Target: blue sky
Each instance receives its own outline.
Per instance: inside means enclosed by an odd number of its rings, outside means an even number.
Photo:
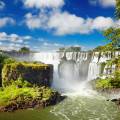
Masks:
[[[9,50],[16,49],[16,50],[24,46],[29,47],[33,50],[42,51],[52,51],[56,50],[60,47],[69,46],[80,46],[85,50],[91,49],[99,45],[103,45],[107,43],[105,39],[102,35],[102,31],[107,29],[108,28],[113,26],[116,21],[114,19],[115,0],[43,0],[6,0],[0,0],[0,48],[2,49]]]

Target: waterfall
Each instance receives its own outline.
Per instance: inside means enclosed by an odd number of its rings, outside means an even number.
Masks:
[[[56,89],[60,91],[78,91],[82,89],[84,92],[84,89],[88,88],[88,85],[86,88],[86,84],[90,81],[95,79],[99,77],[101,73],[101,63],[106,62],[106,61],[111,59],[112,57],[112,53],[110,52],[106,53],[92,52],[84,52],[80,51],[82,52],[50,52],[33,53],[29,55],[28,60],[31,61],[35,61],[42,62],[48,64],[52,64],[54,67],[54,77],[52,86]],[[117,52],[114,54],[116,58],[119,54],[120,56],[120,52]],[[22,55],[22,60],[26,60],[27,57],[25,56],[23,57]],[[106,73],[105,69],[104,69],[103,73]],[[115,66],[113,66],[113,69],[115,69]],[[104,67],[106,68],[107,66]],[[18,57],[17,58],[18,60]]]
[[[32,60],[36,61],[40,61],[47,64],[53,64],[54,68],[54,74],[53,87],[60,90],[61,91],[76,91],[80,90],[84,86],[86,82],[97,78],[99,75],[100,69],[100,65],[96,62],[98,61],[98,57],[95,57],[95,55],[88,52],[67,52],[65,53],[61,52],[58,52],[54,53],[34,53],[31,58]]]

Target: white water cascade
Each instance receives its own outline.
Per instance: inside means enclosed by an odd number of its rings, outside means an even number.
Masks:
[[[50,53],[46,52],[38,53],[34,53],[30,54],[27,58],[31,61],[37,61],[42,62],[48,64],[52,64],[54,67],[54,77],[52,86],[56,89],[62,92],[70,92],[68,93],[74,92],[78,92],[84,94],[89,94],[89,92],[85,89],[89,89],[88,82],[95,79],[99,77],[101,73],[101,63],[106,62],[106,61],[111,59],[112,57],[111,51],[106,54],[107,53],[91,52],[84,52],[80,51],[82,52],[58,52]],[[120,52],[116,52],[115,54],[116,58],[119,54],[120,56]],[[26,56],[24,57],[22,56],[21,58],[26,60]],[[105,73],[106,71],[104,70],[103,72]],[[106,65],[105,69],[107,67]],[[113,67],[115,67],[114,65]]]
[[[109,54],[106,56],[102,54],[103,55],[99,56],[99,53],[79,52],[69,52],[65,53],[61,52],[57,52],[55,53],[35,53],[33,54],[31,59],[35,61],[40,61],[47,64],[53,64],[54,68],[54,74],[53,87],[61,91],[67,91],[71,92],[78,91],[82,90],[82,93],[84,90],[87,82],[96,79],[100,74],[100,69],[101,63],[106,61],[107,60],[111,59],[111,54]]]

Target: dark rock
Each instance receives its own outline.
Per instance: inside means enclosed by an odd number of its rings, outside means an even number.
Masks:
[[[2,72],[3,70],[2,79],[3,81],[2,82],[4,86],[6,86],[10,84],[11,84],[11,80],[15,80],[14,81],[20,78],[22,78],[22,79],[27,81],[31,83],[31,84],[35,84],[39,86],[51,86],[52,81],[53,77],[53,67],[52,65],[48,65],[36,63],[37,64],[31,63],[14,63],[10,64],[7,64],[4,66]],[[20,87],[22,86],[17,86]]]

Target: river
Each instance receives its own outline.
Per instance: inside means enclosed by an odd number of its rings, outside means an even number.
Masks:
[[[81,96],[82,97],[75,96],[71,96],[73,97],[69,97],[60,103],[58,105],[46,108],[42,110],[36,110],[28,109],[30,110],[17,111],[13,113],[0,113],[0,120],[120,120],[120,111],[117,106],[113,103],[105,100],[106,99],[100,98],[87,97]]]
[[[100,71],[100,63],[101,63],[112,58],[110,56],[106,57],[105,55],[102,55],[101,59],[100,59],[98,54],[89,55],[88,53],[84,53],[80,52],[81,53],[69,53],[60,55],[59,53],[36,53],[30,57],[29,58],[30,60],[35,61],[41,61],[45,63],[52,64],[54,65],[54,74],[53,87],[67,96],[67,98],[63,101],[55,106],[52,106],[41,110],[31,110],[33,109],[17,111],[13,113],[0,113],[0,120],[120,120],[120,109],[115,105],[116,104],[106,100],[109,99],[105,97],[100,95],[95,91],[94,92],[88,84],[90,80],[97,79],[95,78],[99,77]],[[26,56],[25,59],[26,61]]]

